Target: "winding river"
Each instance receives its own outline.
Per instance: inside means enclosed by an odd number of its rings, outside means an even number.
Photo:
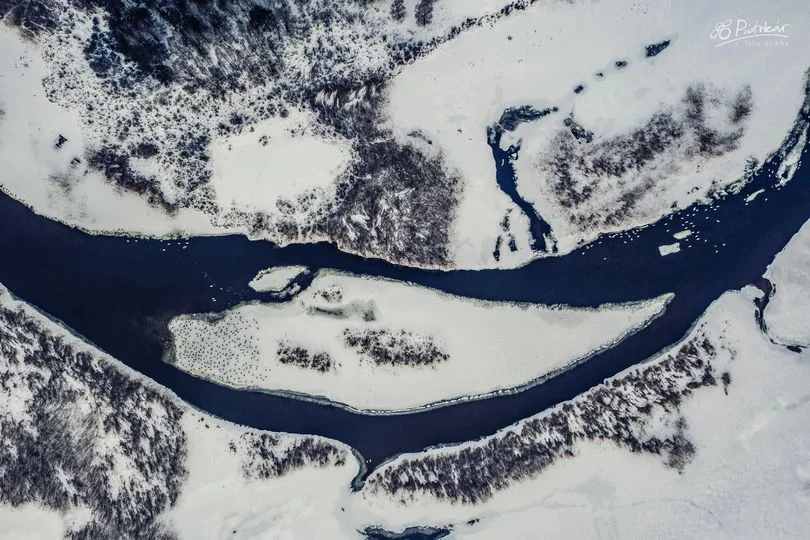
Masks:
[[[430,446],[475,439],[580,394],[610,376],[653,355],[681,339],[712,301],[724,292],[755,282],[780,250],[810,216],[810,173],[806,164],[782,187],[775,175],[779,163],[769,162],[739,193],[723,197],[710,205],[695,205],[644,228],[605,237],[566,256],[541,258],[519,269],[445,272],[405,268],[340,252],[329,244],[295,245],[282,248],[236,236],[195,238],[179,241],[140,240],[87,234],[39,216],[8,196],[0,194],[0,281],[18,296],[56,318],[89,341],[172,391],[190,404],[225,419],[262,429],[327,436],[350,444],[364,456],[370,469],[398,453],[417,451]],[[282,265],[304,265],[408,281],[454,294],[483,299],[567,304],[578,307],[645,299],[668,292],[676,293],[665,315],[612,348],[563,373],[520,392],[405,414],[379,416],[365,415],[328,404],[263,393],[234,390],[190,376],[161,361],[167,336],[166,323],[174,315],[222,310],[248,300],[271,299],[246,286],[260,269]],[[686,228],[693,231],[678,253],[661,257],[658,246],[675,242],[672,235]]]

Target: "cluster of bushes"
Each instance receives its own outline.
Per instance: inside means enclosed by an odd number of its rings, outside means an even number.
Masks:
[[[384,104],[384,78],[373,77],[359,82],[349,79],[331,81],[309,96],[310,105],[316,110],[319,120],[347,139],[354,141],[354,159],[348,169],[338,178],[334,197],[317,217],[308,233],[316,236],[329,238],[345,250],[405,264],[425,266],[446,266],[450,258],[450,244],[452,220],[461,195],[461,179],[445,165],[440,156],[429,154],[416,144],[397,141],[384,125],[381,108]]]
[[[323,373],[333,370],[335,366],[329,354],[327,353],[311,353],[303,347],[293,345],[285,341],[283,341],[278,344],[276,355],[279,362],[286,365],[293,365],[301,368],[313,370]]]
[[[415,19],[418,26],[427,26],[432,22],[434,5],[437,0],[419,0],[419,2],[416,6],[415,11]]]
[[[433,339],[427,336],[416,335],[408,331],[393,332],[388,330],[352,330],[346,329],[344,333],[344,340],[347,346],[357,350],[362,354],[364,359],[378,365],[415,367],[432,365],[449,360],[449,355],[438,346]]]
[[[283,441],[277,436],[265,433],[246,433],[241,436],[239,447],[243,448],[244,457],[243,470],[245,477],[252,479],[268,479],[282,476],[291,471],[305,467],[316,466],[322,468],[330,466],[341,466],[346,463],[347,453],[344,449],[339,448],[327,441],[311,437],[295,437],[293,441]],[[233,444],[232,449],[236,449],[237,445]],[[288,435],[284,437],[294,437]]]
[[[690,155],[698,155],[704,157],[713,157],[722,155],[736,149],[745,130],[744,122],[749,117],[753,107],[753,101],[752,92],[749,86],[745,86],[740,92],[722,104],[727,108],[728,124],[719,126],[711,125],[707,120],[708,115],[706,109],[710,107],[718,107],[721,96],[712,91],[702,84],[688,87],[684,101],[687,110],[685,115],[686,125],[693,135],[693,142],[690,146],[689,151]]]
[[[0,18],[19,28],[26,37],[31,38],[44,31],[50,31],[58,27],[60,14],[55,3],[48,0],[2,0],[0,4]]]
[[[169,213],[173,213],[179,208],[175,201],[169,201],[161,188],[159,181],[153,176],[148,177],[133,171],[128,154],[119,148],[108,146],[92,152],[88,160],[90,166],[102,172],[105,178],[124,190],[130,191],[143,196],[151,205],[161,207]]]
[[[461,196],[462,184],[460,178],[447,168],[439,156],[429,156],[411,144],[401,144],[390,138],[375,141],[366,134],[362,136],[365,142],[356,147],[358,158],[338,181],[335,199],[324,220],[316,225],[316,232],[332,239],[344,250],[378,257],[401,264],[440,267],[450,263],[451,257],[452,222]]]
[[[332,287],[323,288],[317,291],[314,295],[316,299],[320,299],[328,303],[340,303],[343,298],[343,294],[341,288],[337,286],[330,286]]]
[[[651,44],[645,47],[645,55],[647,58],[656,56],[669,46],[671,42],[670,40],[665,40],[660,42]]]

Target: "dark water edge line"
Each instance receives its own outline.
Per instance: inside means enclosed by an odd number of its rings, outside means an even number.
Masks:
[[[340,253],[328,246],[294,246],[272,250],[240,237],[193,239],[186,243],[189,250],[166,249],[167,243],[154,241],[132,244],[113,237],[93,237],[37,216],[8,197],[0,195],[0,253],[9,254],[0,266],[0,280],[22,300],[61,320],[109,354],[197,408],[225,420],[263,430],[318,435],[341,441],[359,450],[371,470],[392,455],[478,439],[576,396],[680,339],[723,291],[738,289],[759,279],[775,256],[810,216],[810,189],[805,146],[794,178],[782,186],[776,174],[785,152],[775,154],[747,184],[708,207],[699,203],[644,228],[606,237],[603,242],[562,257],[543,258],[518,270],[433,272],[402,268]],[[246,286],[259,269],[296,264],[318,269],[329,267],[360,274],[391,278],[475,298],[590,306],[649,298],[672,290],[676,295],[666,314],[629,339],[572,369],[524,392],[404,415],[382,417],[353,414],[337,408],[302,401],[227,389],[187,375],[162,362],[166,321],[173,315],[221,310],[246,300],[263,298]],[[687,226],[706,239],[665,258],[658,255],[658,246],[673,241],[670,229],[679,230]],[[805,107],[782,150],[806,130],[810,107]],[[763,187],[768,190],[749,203],[746,196]]]

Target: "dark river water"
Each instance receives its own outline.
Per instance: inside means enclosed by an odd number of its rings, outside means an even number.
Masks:
[[[0,281],[14,293],[65,324],[107,352],[171,390],[192,405],[227,420],[267,430],[321,435],[340,440],[358,449],[372,468],[391,456],[435,445],[475,439],[582,393],[612,375],[651,356],[682,338],[711,302],[725,292],[754,282],[810,215],[810,174],[806,165],[783,187],[778,187],[773,173],[777,164],[769,163],[739,194],[725,197],[708,206],[695,205],[646,228],[610,236],[566,256],[542,258],[520,269],[446,272],[406,268],[342,253],[329,244],[278,247],[237,236],[197,238],[172,242],[89,235],[39,216],[7,196],[0,194]],[[220,311],[247,300],[270,299],[246,286],[259,270],[274,266],[295,264],[398,279],[473,298],[595,306],[603,303],[647,299],[670,291],[676,294],[666,313],[645,329],[572,369],[520,392],[408,414],[379,416],[365,415],[327,404],[256,392],[234,390],[189,376],[162,361],[168,319],[178,314]],[[678,253],[661,257],[657,246],[675,242],[671,234],[686,228],[694,232]],[[767,190],[748,203],[746,197],[763,187]]]
[[[552,238],[552,232],[551,227],[537,212],[534,207],[519,194],[517,187],[517,179],[513,161],[517,159],[520,148],[519,144],[510,146],[506,149],[501,148],[501,144],[504,128],[499,125],[488,127],[487,134],[487,142],[492,152],[496,170],[496,182],[499,188],[513,201],[529,220],[529,231],[531,239],[531,249],[537,252],[550,252],[555,253],[557,250]],[[528,120],[540,118],[553,112],[550,108],[545,111],[537,111],[533,109],[528,114]],[[499,251],[502,246],[497,246],[494,255],[498,261],[500,257]],[[512,122],[525,121],[521,116],[517,116]],[[500,121],[503,122],[509,111],[505,111]]]

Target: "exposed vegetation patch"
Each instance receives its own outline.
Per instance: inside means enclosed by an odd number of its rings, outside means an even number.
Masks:
[[[335,367],[334,363],[328,353],[312,353],[302,347],[291,344],[288,342],[284,341],[279,343],[276,354],[279,362],[286,365],[293,365],[304,369],[308,369],[324,373],[333,370]]]
[[[376,365],[393,366],[406,366],[415,367],[432,365],[449,360],[449,354],[439,347],[431,337],[416,334],[412,332],[403,330],[396,332],[385,330],[348,330],[343,331],[346,345],[361,352],[363,359]]]
[[[367,527],[362,533],[367,540],[436,540],[447,537],[451,533],[452,527],[448,528],[424,527],[409,527],[400,532],[392,532],[379,527]]]
[[[427,26],[432,22],[434,5],[437,0],[419,0],[419,2],[416,6],[415,11],[415,19],[418,26]]]
[[[358,150],[360,158],[338,181],[337,196],[325,219],[316,225],[316,231],[335,240],[342,249],[389,260],[426,266],[444,266],[450,263],[451,254],[449,250],[453,222],[462,187],[460,178],[449,172],[440,158],[427,156],[415,147],[388,140],[365,146]]]
[[[328,125],[343,137],[354,141],[355,158],[351,165],[336,181],[336,194],[313,221],[312,229],[301,233],[332,239],[344,250],[407,264],[426,266],[445,266],[450,263],[449,247],[455,210],[461,197],[462,184],[458,175],[447,167],[441,155],[430,154],[416,144],[399,142],[384,125],[380,110],[384,104],[383,83],[374,79],[366,84],[342,86],[335,84],[327,86],[309,98],[321,122]]]
[[[41,32],[52,30],[57,27],[59,20],[59,14],[53,2],[38,0],[25,0],[21,1],[9,0],[2,0],[0,4],[0,17],[12,25],[19,27],[24,36],[32,38]]]
[[[660,42],[648,45],[645,49],[645,56],[649,58],[649,57],[653,57],[658,55],[670,45],[671,41],[669,40],[665,40]]]
[[[178,208],[178,203],[167,199],[165,193],[160,188],[160,184],[154,176],[145,176],[134,171],[130,165],[129,154],[116,147],[106,147],[89,154],[88,161],[90,166],[100,171],[108,181],[112,182],[119,188],[136,193],[142,196],[152,205],[160,207],[169,213],[174,213]]]
[[[391,16],[394,21],[398,22],[402,22],[405,18],[407,14],[407,11],[403,0],[392,0],[391,7]]]
[[[577,140],[588,143],[593,142],[594,133],[587,130],[574,119],[573,115],[570,115],[564,119],[563,124],[569,128],[570,132]]]
[[[62,512],[77,508],[89,508],[92,519],[79,530],[66,531],[69,538],[169,538],[173,536],[156,521],[159,514],[174,505],[185,478],[186,437],[179,423],[184,412],[171,399],[125,375],[105,361],[75,348],[69,343],[45,330],[23,310],[0,307],[0,435],[0,502],[13,506],[35,503]]]
[[[632,451],[661,455],[667,465],[682,471],[696,451],[686,435],[686,424],[680,412],[681,402],[697,388],[718,385],[713,361],[718,357],[718,346],[700,332],[676,352],[653,364],[638,369],[621,378],[612,380],[547,413],[520,422],[513,428],[480,442],[451,449],[437,450],[420,456],[403,458],[378,470],[368,478],[365,489],[372,493],[382,492],[397,497],[403,504],[420,493],[451,502],[475,504],[485,501],[498,492],[526,479],[535,477],[559,459],[574,456],[577,443],[588,440],[605,440]],[[728,354],[733,358],[734,352],[729,349]]]
[[[340,304],[343,300],[343,292],[341,288],[337,286],[330,286],[318,290],[314,295],[314,299],[323,301],[332,304]]]
[[[242,471],[246,478],[263,480],[280,477],[291,471],[307,467],[315,466],[322,468],[333,466],[341,466],[345,464],[348,457],[346,450],[337,447],[327,441],[309,437],[293,437],[287,436],[281,437],[266,433],[246,433],[241,436],[240,444],[245,455]],[[236,452],[237,445],[232,442],[231,449]]]
[[[737,149],[745,130],[745,123],[753,107],[752,91],[747,86],[731,96],[715,88],[704,85],[695,85],[688,88],[683,99],[677,106],[659,111],[648,119],[644,125],[624,135],[606,138],[588,130],[571,117],[564,121],[566,129],[560,130],[543,153],[537,156],[535,162],[543,186],[542,191],[555,199],[564,210],[570,224],[580,228],[618,228],[628,219],[643,211],[643,201],[656,196],[666,189],[671,177],[685,164],[718,157]]]

